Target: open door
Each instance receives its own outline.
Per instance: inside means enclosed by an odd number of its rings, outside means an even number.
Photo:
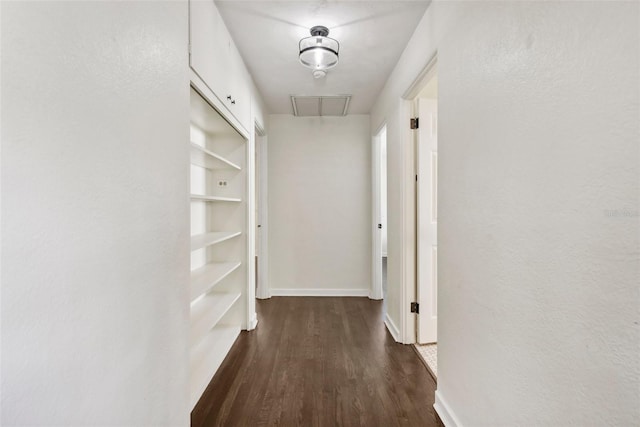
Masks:
[[[387,186],[386,125],[383,125],[379,132],[373,138],[372,161],[372,223],[373,227],[372,246],[372,286],[369,297],[376,300],[385,299],[386,295],[386,268],[387,246]]]
[[[417,340],[419,344],[433,343],[437,342],[437,175],[438,160],[437,151],[437,99],[417,98],[419,123],[416,144],[417,166],[417,282],[417,298],[419,305]]]

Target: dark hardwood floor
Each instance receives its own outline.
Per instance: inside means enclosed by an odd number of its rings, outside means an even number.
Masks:
[[[274,297],[268,300],[257,301],[259,323],[256,331],[242,332],[191,415],[192,426],[259,426],[263,425],[286,426],[439,426],[433,409],[435,382],[410,346],[396,343],[386,330],[382,318],[382,302],[361,298]]]

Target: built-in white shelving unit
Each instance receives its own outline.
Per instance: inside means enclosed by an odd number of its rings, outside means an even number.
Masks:
[[[241,261],[233,262],[210,263],[191,272],[191,285],[190,289],[191,301],[193,302],[205,293],[213,289],[213,287],[242,265]]]
[[[243,169],[240,166],[209,150],[192,142],[191,145],[191,163],[209,169],[225,169],[229,168],[239,170]]]
[[[243,200],[239,198],[229,197],[215,196],[209,195],[205,195],[191,194],[191,199],[204,201],[209,202],[240,202]]]
[[[191,323],[190,340],[192,345],[197,345],[233,306],[236,301],[241,297],[241,293],[207,293],[192,303],[190,319]]]
[[[191,274],[189,288],[191,301],[190,314],[190,369],[191,407],[195,406],[243,327],[246,318],[247,270],[245,263],[247,256],[246,226],[247,216],[246,191],[246,140],[192,87],[191,92],[191,111],[190,170],[191,182],[190,196],[191,204]]]
[[[203,340],[191,349],[190,358],[190,365],[191,373],[190,378],[192,395],[200,396],[206,388],[211,379],[211,367],[220,365],[233,344],[240,331],[240,326],[215,326]]]
[[[236,232],[213,232],[196,235],[191,237],[191,251],[219,243],[224,241],[241,235],[242,234],[241,230]]]

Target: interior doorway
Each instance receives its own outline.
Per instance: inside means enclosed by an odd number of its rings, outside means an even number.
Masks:
[[[268,282],[268,262],[267,258],[268,254],[267,245],[268,236],[267,211],[267,138],[264,129],[256,123],[254,131],[255,150],[254,169],[254,190],[255,242],[255,292],[256,298],[261,299],[271,298]]]
[[[417,249],[416,253],[417,259],[417,295],[420,306],[417,329],[417,340],[418,344],[437,343],[437,196],[438,192],[437,107],[437,74],[434,74],[415,100],[415,105],[419,119],[419,127],[416,133],[416,159],[417,181],[416,189]]]
[[[372,175],[373,181],[373,208],[372,206],[373,242],[372,262],[373,270],[372,274],[373,282],[370,297],[372,299],[381,299],[386,300],[387,282],[387,129],[384,123],[373,138],[372,157],[373,171]],[[386,306],[383,312],[383,316],[386,312]]]
[[[415,149],[416,193],[416,295],[419,306],[416,328],[416,342],[418,350],[432,374],[437,378],[437,347],[438,313],[437,303],[438,287],[438,244],[437,233],[438,211],[438,79],[435,60],[426,71],[413,101],[413,111],[418,123],[414,133]]]

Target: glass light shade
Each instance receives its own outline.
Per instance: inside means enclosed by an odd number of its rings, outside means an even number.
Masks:
[[[313,36],[301,39],[299,45],[299,59],[302,64],[314,70],[325,70],[334,67],[338,62],[339,43],[334,39],[319,35],[313,35]]]

